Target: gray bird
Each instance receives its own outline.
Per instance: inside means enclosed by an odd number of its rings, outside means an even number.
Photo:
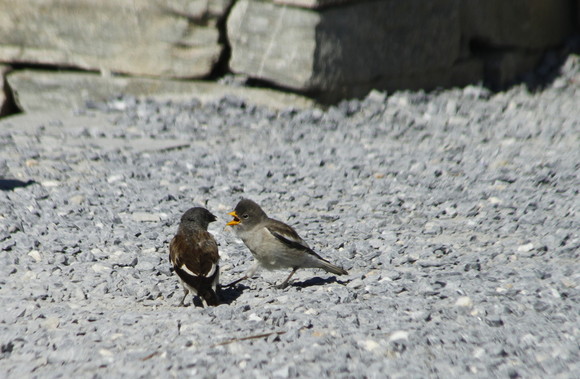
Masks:
[[[214,238],[207,230],[209,223],[216,221],[216,217],[205,208],[197,207],[188,210],[183,214],[177,233],[170,242],[170,261],[183,286],[185,294],[180,303],[182,307],[187,296],[190,291],[195,295],[199,296],[206,305],[214,306],[219,304],[217,293],[217,287],[219,279],[219,259],[218,246]]]
[[[314,252],[292,227],[274,219],[268,217],[258,204],[248,199],[242,199],[236,206],[234,211],[228,213],[235,218],[226,224],[234,227],[235,231],[254,256],[256,262],[244,277],[228,285],[234,285],[240,281],[251,277],[260,266],[270,270],[292,268],[291,272],[284,282],[276,287],[285,288],[293,275],[300,268],[320,268],[337,275],[343,275],[348,274],[346,270],[332,264]]]

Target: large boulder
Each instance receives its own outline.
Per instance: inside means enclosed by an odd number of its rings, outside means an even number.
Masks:
[[[575,0],[404,0],[268,0],[238,0],[233,7],[227,21],[227,34],[231,49],[230,69],[237,73],[312,95],[323,101],[332,101],[365,94],[371,89],[395,90],[459,86],[484,80],[501,85],[509,83],[520,75],[534,68],[545,50],[562,44],[573,31]]]
[[[445,0],[431,1],[415,0],[353,1],[334,7],[324,7],[316,11],[309,9],[254,0],[239,0],[234,4],[227,23],[227,33],[231,48],[230,68],[237,73],[241,73],[285,87],[314,95],[324,100],[363,95],[372,88],[389,88],[390,78],[404,87],[419,87],[438,81],[433,77],[444,71],[448,71],[457,59],[460,51],[460,26],[458,0]]]
[[[180,78],[208,76],[224,50],[217,24],[224,15],[233,0],[101,0],[97,1],[89,0],[0,0],[0,61],[31,64],[52,65],[131,74]]]

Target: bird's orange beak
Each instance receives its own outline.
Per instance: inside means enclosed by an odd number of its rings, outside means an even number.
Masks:
[[[227,226],[231,226],[236,225],[240,223],[240,221],[235,211],[231,211],[233,212],[228,213],[228,215],[231,215],[234,219],[226,224]]]

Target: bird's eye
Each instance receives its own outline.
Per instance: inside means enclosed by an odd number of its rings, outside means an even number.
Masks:
[[[244,214],[241,216],[245,219],[246,219],[250,216],[248,214]]]

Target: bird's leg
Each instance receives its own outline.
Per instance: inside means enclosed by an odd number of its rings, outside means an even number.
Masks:
[[[239,279],[235,280],[235,281],[230,283],[227,285],[223,286],[223,288],[227,288],[231,287],[244,280],[251,278],[255,273],[259,267],[259,263],[255,263],[247,272],[244,276]]]
[[[286,288],[288,284],[289,281],[295,273],[297,271],[298,267],[295,267],[291,272],[289,276],[288,276],[284,282],[279,285],[276,285],[275,288],[282,289]]]
[[[183,287],[184,291],[184,295],[179,305],[180,306],[185,306],[185,303],[184,303],[187,296],[189,292],[189,290],[187,288]]]

